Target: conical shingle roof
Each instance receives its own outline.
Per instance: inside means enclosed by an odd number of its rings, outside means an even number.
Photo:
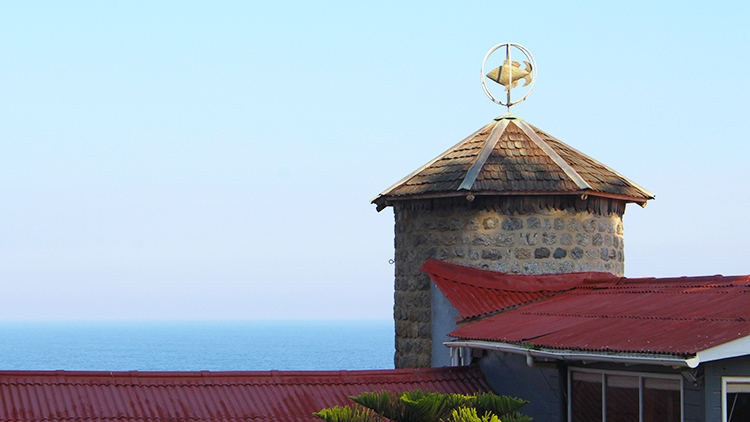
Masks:
[[[389,206],[395,200],[475,195],[587,195],[611,198],[642,204],[654,198],[653,194],[605,165],[580,152],[508,112],[496,119],[386,190],[373,200],[379,210]]]

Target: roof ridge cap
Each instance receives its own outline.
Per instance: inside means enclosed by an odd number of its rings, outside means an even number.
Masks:
[[[370,201],[370,203],[376,203],[377,200],[386,195],[391,191],[436,162],[448,153],[452,151],[461,145],[475,138],[480,133],[493,123],[488,123],[467,137],[449,148],[409,174],[383,191]],[[377,211],[380,211],[387,206],[384,204],[377,204]]]
[[[557,165],[576,185],[580,190],[593,190],[592,188],[574,168],[568,163],[546,142],[541,138],[529,124],[522,119],[518,119],[517,126]]]
[[[602,166],[616,175],[622,178],[636,188],[640,190],[652,199],[655,199],[655,194],[654,194],[637,183],[598,160],[560,140],[544,131],[526,122],[519,118],[536,132],[537,130],[543,133],[547,136],[564,145],[584,157]]]
[[[491,132],[485,141],[484,145],[469,169],[467,171],[463,181],[457,190],[471,190],[478,176],[495,147],[507,128],[512,118],[506,118],[505,115],[497,119]]]

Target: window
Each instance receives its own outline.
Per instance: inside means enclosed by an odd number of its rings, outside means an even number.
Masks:
[[[595,371],[571,368],[569,372],[569,422],[682,422],[682,378],[678,375],[668,375],[606,371]]]
[[[727,422],[748,421],[750,418],[750,378],[742,377],[722,377],[722,421]]]

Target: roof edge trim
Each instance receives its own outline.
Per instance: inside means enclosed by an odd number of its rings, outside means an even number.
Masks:
[[[568,196],[579,196],[585,194],[589,196],[621,200],[627,203],[635,203],[640,205],[647,202],[647,198],[641,199],[626,195],[604,193],[592,190],[575,190],[573,191],[523,191],[501,192],[490,191],[486,192],[477,192],[471,193],[477,197],[484,196],[549,196],[553,195]],[[395,196],[388,199],[389,203],[383,207],[391,205],[391,202],[402,201],[407,201],[419,199],[425,199],[465,197],[467,193],[463,193],[456,191],[448,192],[428,193],[417,195],[407,195]],[[371,203],[374,203],[382,198],[382,194],[372,200]]]
[[[651,192],[627,177],[608,166],[602,162],[594,159],[590,156],[571,146],[567,144],[564,144],[569,148],[584,157],[597,163],[602,166],[616,175],[620,177],[641,191],[648,196],[647,200],[651,199],[655,199],[655,195]],[[542,131],[543,133],[559,142],[563,143],[563,142],[552,136]]]
[[[619,354],[596,353],[573,350],[537,349],[532,349],[514,344],[499,342],[455,340],[442,343],[447,347],[451,348],[462,347],[489,350],[493,350],[523,355],[532,358],[543,358],[567,361],[581,361],[608,362],[628,364],[640,364],[696,368],[701,361],[699,355],[688,359],[654,354]]]
[[[553,160],[560,168],[576,185],[580,190],[593,190],[589,184],[548,144],[532,129],[530,125],[521,119],[518,119],[517,124],[529,138]]]
[[[370,203],[374,203],[394,189],[437,161],[445,155],[464,143],[473,138],[487,128],[491,123],[489,123],[476,131],[467,137],[451,147],[428,162],[403,178],[386,189],[370,201]],[[378,207],[378,212],[382,209],[379,205]]]
[[[742,356],[746,356],[750,347],[750,336],[745,336],[713,347],[702,351],[697,352],[697,358],[699,358],[701,362],[706,362]]]

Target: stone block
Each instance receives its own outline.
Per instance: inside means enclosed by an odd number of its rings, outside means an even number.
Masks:
[[[554,229],[560,231],[565,229],[565,223],[563,218],[555,218],[553,224]]]
[[[557,259],[561,259],[566,257],[567,255],[567,250],[557,247],[559,248],[556,248],[553,254],[553,258]]]
[[[585,261],[582,261],[578,263],[578,271],[581,272],[588,272],[592,270],[592,268],[591,264]]]
[[[545,247],[540,247],[542,248],[536,248],[534,252],[534,258],[539,259],[549,258],[550,254],[551,254],[549,249]]]
[[[559,268],[559,272],[562,273],[569,273],[574,271],[575,267],[575,265],[573,261],[562,261],[564,262],[560,262]]]
[[[592,233],[596,231],[596,223],[594,219],[587,219],[582,222],[582,229],[586,232]]]
[[[550,245],[554,245],[557,241],[557,234],[553,232],[544,232],[542,236],[542,242],[545,244]]]
[[[560,237],[560,243],[563,245],[571,245],[573,242],[572,235],[569,233],[562,233]]]
[[[515,237],[516,235],[512,233],[508,234],[505,234],[501,233],[496,236],[495,240],[495,244],[498,246],[506,247],[510,247],[514,245],[515,241]]]
[[[518,237],[520,246],[521,245],[527,246],[530,245],[534,245],[538,243],[538,233],[528,232],[530,233],[519,233]]]
[[[524,221],[519,218],[506,218],[502,220],[502,229],[507,231],[518,230],[522,229],[523,227],[523,222]]]
[[[540,228],[541,228],[541,220],[537,217],[533,217],[533,216],[527,218],[527,226],[529,229]]]
[[[539,262],[534,261],[532,262],[527,262],[523,264],[524,270],[524,274],[541,274],[540,265],[539,267]]]
[[[523,260],[527,260],[532,258],[532,253],[530,249],[528,248],[516,248],[514,251],[514,255],[516,259]]]
[[[542,273],[547,274],[549,274],[556,273],[556,269],[555,262],[551,261],[545,261],[543,262],[542,263]]]
[[[484,229],[489,230],[497,228],[499,224],[499,219],[496,217],[488,217],[490,218],[485,218],[483,221],[483,225]]]
[[[508,273],[509,269],[509,264],[506,262],[496,262],[491,265],[490,270],[492,271],[504,273]]]
[[[491,238],[488,235],[481,233],[477,234],[475,234],[472,240],[472,244],[475,245],[481,245],[488,246],[492,244],[493,243]]]
[[[590,240],[589,235],[588,235],[584,233],[577,233],[575,237],[576,237],[576,243],[581,246],[587,246]]]
[[[603,243],[603,236],[599,233],[597,233],[593,235],[592,240],[592,245],[597,246],[601,246]]]
[[[449,230],[455,231],[458,230],[463,230],[466,225],[466,223],[464,219],[454,217],[449,220]]]
[[[491,260],[498,260],[502,258],[502,253],[500,250],[496,249],[484,249],[481,254],[482,258],[482,259]]]

